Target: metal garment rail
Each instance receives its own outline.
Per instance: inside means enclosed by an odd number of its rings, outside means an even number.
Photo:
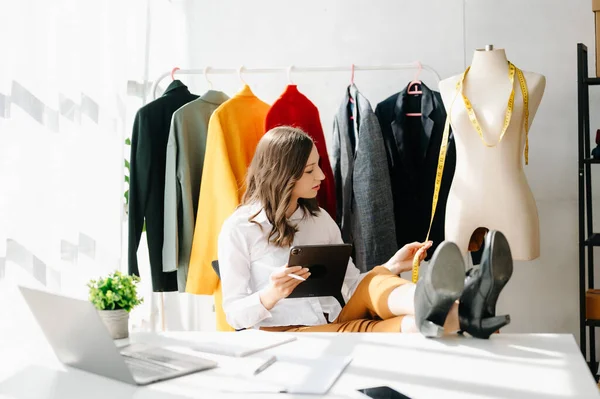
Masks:
[[[439,82],[441,78],[439,74],[435,69],[428,65],[423,64],[416,62],[403,64],[365,65],[329,66],[301,67],[292,66],[284,67],[246,68],[243,66],[236,68],[213,68],[208,66],[202,69],[183,69],[175,68],[171,71],[161,74],[154,82],[151,89],[153,99],[156,99],[156,90],[160,82],[164,79],[169,76],[173,77],[175,73],[181,75],[210,75],[236,74],[243,81],[242,74],[260,74],[287,73],[289,81],[292,72],[297,73],[339,72],[351,72],[353,81],[354,71],[373,71],[418,69],[420,74],[420,70],[426,70],[434,74]]]

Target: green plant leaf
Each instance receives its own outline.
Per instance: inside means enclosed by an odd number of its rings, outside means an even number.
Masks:
[[[89,289],[89,300],[93,303],[96,308],[103,310],[109,309],[114,310],[119,309],[123,309],[129,312],[136,306],[143,302],[143,298],[139,297],[137,293],[137,285],[141,279],[137,276],[124,274],[118,271],[116,271],[103,278],[93,279],[86,284]]]

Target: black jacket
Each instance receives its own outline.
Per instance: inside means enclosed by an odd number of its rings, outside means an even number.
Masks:
[[[153,292],[178,291],[177,272],[163,273],[162,250],[164,231],[164,202],[166,151],[170,127],[171,118],[174,112],[182,106],[199,97],[190,93],[187,87],[180,80],[175,80],[167,88],[163,96],[147,104],[138,110],[134,122],[131,144],[129,197],[129,240],[128,251],[129,273],[139,275],[138,263],[136,256],[145,219],[152,279]]]
[[[391,180],[397,241],[399,247],[411,242],[425,240],[430,221],[436,171],[446,115],[440,94],[430,89],[422,83],[422,95],[416,96],[407,93],[407,88],[379,103],[375,111],[382,129]],[[444,228],[446,204],[456,164],[456,154],[453,136],[450,135],[446,160],[438,203],[430,237],[433,242],[433,248],[428,251],[429,259],[436,248],[444,239]],[[406,116],[406,112],[413,113],[422,113],[422,117],[414,116]]]

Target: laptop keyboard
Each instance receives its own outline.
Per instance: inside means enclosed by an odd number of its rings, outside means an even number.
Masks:
[[[124,360],[134,376],[135,377],[145,379],[157,377],[162,377],[168,375],[172,375],[178,371],[173,369],[173,368],[135,358],[132,358],[127,356],[123,356]]]
[[[217,363],[214,361],[174,351],[160,347],[140,343],[136,343],[120,348],[120,352],[131,372],[138,383],[151,382],[211,368],[216,367]]]

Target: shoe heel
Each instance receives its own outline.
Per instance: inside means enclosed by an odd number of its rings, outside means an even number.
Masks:
[[[443,327],[436,324],[428,320],[424,320],[420,327],[419,325],[420,333],[422,334],[426,337],[431,338],[438,338],[442,336],[444,331]]]
[[[415,293],[415,318],[417,326],[422,334],[427,337],[441,337],[444,331],[443,326],[447,316],[453,305],[460,296],[464,286],[464,276],[465,270],[463,257],[455,243],[444,241],[435,251],[426,274],[417,282]]]
[[[510,315],[503,315],[499,316],[491,317],[481,320],[481,329],[478,333],[480,334],[476,337],[486,339],[492,334],[510,323]]]

